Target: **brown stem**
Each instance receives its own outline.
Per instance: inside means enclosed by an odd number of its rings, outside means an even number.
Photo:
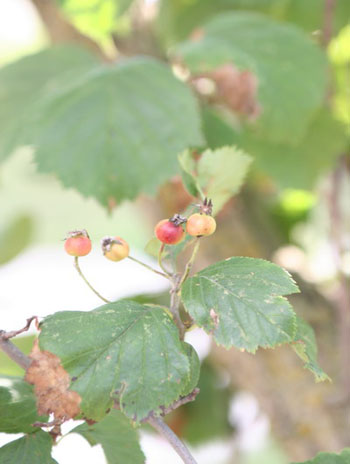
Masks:
[[[109,61],[108,57],[105,54],[96,42],[76,29],[64,16],[53,0],[31,0],[38,13],[46,27],[49,35],[53,43],[61,43],[65,42],[70,43],[75,43],[83,46],[97,55],[104,61]]]
[[[164,437],[171,445],[177,453],[181,458],[185,464],[198,464],[190,453],[188,449],[184,444],[170,428],[160,417],[151,416],[148,420],[148,423]]]
[[[325,48],[326,47],[327,47],[332,37],[332,30],[333,16],[336,4],[336,0],[325,0],[324,13],[324,22],[323,27],[322,42]]]
[[[0,331],[0,349],[6,353],[13,361],[21,367],[26,370],[30,366],[31,362],[30,358],[24,354],[21,350],[10,341],[8,335],[5,331]]]

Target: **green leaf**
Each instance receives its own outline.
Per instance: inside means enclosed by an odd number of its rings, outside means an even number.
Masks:
[[[31,433],[38,429],[31,426],[35,421],[45,422],[48,417],[39,416],[36,407],[36,399],[33,392],[33,388],[21,378],[1,375],[0,378],[0,432],[11,433],[18,433],[22,432],[27,433]]]
[[[229,12],[215,17],[202,28],[203,37],[198,40],[185,42],[178,46],[176,52],[185,62],[193,73],[206,72],[226,63],[232,62],[238,67],[252,71],[259,78],[258,99],[262,107],[262,113],[256,124],[255,131],[273,140],[280,142],[295,142],[303,136],[308,124],[321,104],[325,95],[327,76],[327,68],[325,55],[303,32],[291,25],[277,23],[262,15],[244,12]]]
[[[27,247],[31,241],[33,233],[33,220],[30,216],[24,215],[20,215],[13,220],[4,230],[0,230],[0,265],[5,263],[11,260]]]
[[[252,158],[236,147],[226,146],[216,150],[206,150],[202,155],[198,163],[198,182],[208,198],[212,199],[214,215],[217,214],[228,200],[238,192],[242,184],[252,160]]]
[[[274,143],[263,137],[259,137],[252,131],[247,129],[240,132],[236,131],[230,126],[217,114],[207,109],[203,115],[203,128],[210,147],[215,148],[225,143],[237,145],[254,156],[254,167],[273,178],[276,184],[283,188],[302,188],[307,189],[312,188],[321,175],[331,167],[334,160],[345,148],[347,143],[346,135],[341,124],[334,120],[328,110],[323,108],[316,115],[309,126],[305,136],[296,144]]]
[[[57,462],[51,457],[52,439],[50,435],[40,430],[38,432],[23,436],[23,437],[13,441],[0,448],[0,460],[1,464],[57,464]]]
[[[145,457],[140,447],[139,442],[138,434],[135,428],[131,425],[129,420],[119,411],[111,410],[111,412],[101,421],[91,425],[85,423],[73,429],[70,433],[77,433],[81,435],[93,446],[97,444],[101,444],[108,464],[141,464],[145,462]]]
[[[350,464],[350,448],[345,448],[340,454],[330,453],[320,453],[313,459],[304,462],[299,464]],[[299,463],[291,463],[293,464],[297,464]]]
[[[191,393],[197,386],[200,374],[200,361],[197,353],[193,346],[188,343],[184,342],[183,343],[184,348],[187,354],[190,366],[190,374],[187,380],[183,385],[183,389],[180,396],[185,396]]]
[[[73,45],[61,46],[49,48],[36,54],[25,57],[0,69],[0,160],[9,155],[18,145],[32,143],[32,120],[37,111],[37,105],[43,97],[53,93],[96,64],[98,60],[85,50]]]
[[[304,367],[309,370],[314,374],[316,382],[331,380],[327,374],[318,366],[317,361],[317,346],[314,332],[311,326],[305,321],[298,316],[296,320],[297,324],[297,328],[296,332],[292,346],[298,356],[305,362]]]
[[[208,333],[212,333],[217,343],[228,348],[232,346],[248,351],[253,352],[259,347],[273,347],[279,344],[293,341],[296,329],[295,314],[292,308],[284,296],[298,291],[296,284],[285,270],[265,260],[242,257],[233,257],[209,266],[184,282],[181,294],[185,308],[199,326],[204,328]]]
[[[219,381],[218,374],[208,362],[204,361],[201,367],[200,376],[198,385],[200,392],[195,401],[186,404],[180,412],[183,412],[185,417],[184,426],[182,430],[183,438],[191,443],[196,444],[211,441],[217,438],[223,439],[232,435],[232,429],[229,424],[227,411],[229,410],[232,393],[227,387],[223,387],[222,382]]]
[[[129,300],[124,300],[108,304],[89,312],[72,311],[55,313],[44,320],[39,340],[41,348],[59,356],[64,367],[73,379],[72,388],[82,396],[81,412],[83,416],[95,420],[101,420],[111,406],[114,398],[120,402],[123,412],[135,421],[140,421],[152,411],[163,405],[167,406],[179,397],[189,376],[189,361],[179,339],[177,329],[171,318],[163,308],[154,306],[145,306]]]
[[[239,190],[250,165],[252,158],[236,147],[232,146],[225,146],[215,150],[209,150],[204,151],[197,163],[193,158],[189,149],[179,155],[179,160],[183,173],[183,182],[189,193],[195,196],[205,196],[212,199],[214,207],[213,209],[214,215],[218,213],[231,196],[236,194]]]
[[[53,98],[44,105],[37,120],[36,146],[37,150],[36,157],[40,171],[55,172],[66,187],[74,187],[87,196],[94,196],[105,206],[111,197],[118,201],[129,198],[133,199],[141,192],[154,193],[159,185],[178,171],[176,155],[186,147],[203,143],[200,127],[200,120],[195,99],[188,88],[174,77],[169,68],[154,60],[147,58],[134,58],[116,65],[101,67],[83,77],[80,82]]]

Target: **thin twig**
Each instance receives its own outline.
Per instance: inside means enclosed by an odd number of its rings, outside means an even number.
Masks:
[[[169,427],[160,417],[151,416],[148,420],[148,423],[164,437],[171,445],[177,453],[181,458],[185,464],[197,464],[197,463],[185,445]]]
[[[332,26],[334,13],[336,5],[336,0],[325,0],[324,15],[324,21],[323,25],[322,42],[325,47],[327,47],[332,37]]]
[[[21,367],[26,370],[30,366],[31,362],[30,358],[24,354],[21,350],[8,339],[7,332],[3,331],[0,331],[0,349],[5,353],[17,364]]]
[[[74,265],[77,271],[81,277],[91,290],[102,300],[106,303],[110,303],[112,302],[105,298],[100,294],[100,293],[96,291],[92,285],[91,285],[82,272],[79,265],[78,258],[79,257],[75,257],[74,260]]]
[[[37,316],[33,316],[28,319],[26,325],[21,329],[8,332],[2,331],[0,331],[1,337],[3,340],[7,340],[11,338],[13,338],[22,333],[28,331],[33,320],[37,321],[36,322],[36,326],[38,327],[38,320]]]
[[[192,254],[189,260],[186,265],[185,270],[181,279],[179,283],[179,287],[180,289],[182,285],[187,278],[190,272],[197,254],[199,248],[200,242],[200,237],[197,237],[195,245],[193,249]]]
[[[159,250],[158,255],[158,264],[161,269],[162,269],[167,276],[171,277],[172,275],[164,266],[162,262],[162,256],[165,248],[165,244],[163,242]]]
[[[170,278],[171,277],[167,274],[159,271],[150,266],[143,262],[129,255],[128,258],[133,261],[139,264],[153,272],[164,277],[169,280]]]
[[[175,274],[172,278],[172,287],[170,290],[170,311],[173,315],[174,321],[178,328],[180,340],[184,339],[186,329],[184,325],[180,316],[179,309],[181,300],[179,293],[181,276],[179,274]]]

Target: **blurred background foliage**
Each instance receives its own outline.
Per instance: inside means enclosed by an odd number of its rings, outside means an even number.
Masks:
[[[291,271],[303,292],[292,300],[298,312],[313,325],[319,342],[320,362],[334,383],[316,386],[311,375],[284,349],[252,355],[212,348],[202,365],[199,396],[196,402],[178,410],[168,420],[180,435],[196,445],[220,438],[233,445],[231,456],[224,462],[277,464],[310,458],[321,450],[335,451],[350,445],[347,416],[349,410],[350,294],[350,2],[346,0],[63,0],[7,0],[0,5],[0,265],[7,264],[32,244],[58,244],[68,229],[84,226],[94,238],[116,232],[141,251],[152,236],[153,223],[187,207],[194,200],[183,188],[176,156],[189,146],[198,150],[235,144],[254,158],[244,189],[218,215],[218,233],[207,242],[199,267],[235,254],[273,259]],[[250,392],[271,425],[271,432],[261,446],[243,447],[242,424],[229,417],[235,395],[238,391]],[[18,374],[7,360],[0,356],[2,374]],[[24,337],[22,349],[29,350],[30,343]]]

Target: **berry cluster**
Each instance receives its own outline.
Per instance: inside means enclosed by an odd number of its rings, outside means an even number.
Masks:
[[[154,230],[157,238],[163,243],[169,245],[174,245],[182,241],[186,233],[195,237],[208,236],[214,233],[216,229],[216,221],[211,215],[212,205],[210,200],[205,199],[203,204],[199,205],[199,213],[195,213],[186,218],[178,214],[169,219],[163,219],[156,225]],[[68,233],[64,246],[67,253],[75,257],[81,257],[86,255],[90,252],[92,247],[90,238],[86,230],[75,230]],[[108,259],[115,262],[120,261],[129,256],[129,245],[124,239],[118,236],[112,237],[109,236],[102,239],[101,243],[104,256]],[[183,226],[186,225],[186,232]]]

